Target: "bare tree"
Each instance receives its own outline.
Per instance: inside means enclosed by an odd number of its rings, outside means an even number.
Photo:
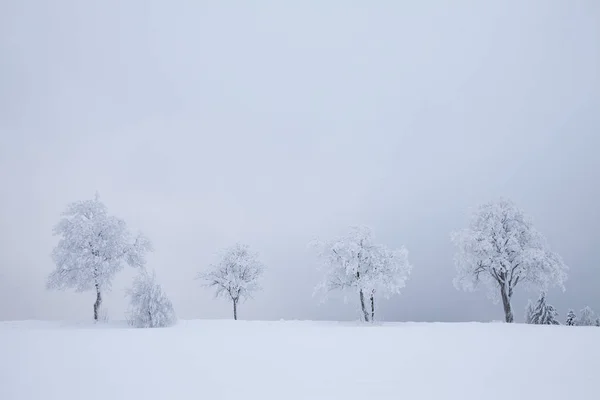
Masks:
[[[211,265],[211,271],[198,274],[197,278],[205,282],[205,286],[211,287],[215,289],[215,296],[229,298],[232,302],[234,320],[237,320],[237,310],[239,302],[252,297],[253,293],[261,289],[259,282],[264,271],[264,267],[258,258],[258,254],[250,251],[247,245],[238,243],[222,251],[221,258],[217,264]]]
[[[509,200],[503,199],[482,205],[473,215],[468,228],[452,234],[452,240],[458,250],[455,259],[458,274],[454,281],[455,287],[473,291],[481,283],[487,286],[490,297],[495,301],[502,299],[506,322],[513,322],[514,318],[511,306],[511,299],[515,288],[520,284],[534,290],[544,290],[554,285],[564,288],[564,283],[567,277],[567,268],[560,257],[555,253],[551,252],[543,235],[534,228],[530,219]]]

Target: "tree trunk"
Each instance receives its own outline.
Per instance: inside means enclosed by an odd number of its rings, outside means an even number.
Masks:
[[[369,320],[369,317],[365,304],[364,294],[362,289],[359,290],[359,295],[360,299],[361,307],[365,321],[366,322],[370,321]]]
[[[510,296],[508,292],[507,291],[506,284],[502,284],[500,287],[502,300],[505,316],[505,321],[508,323],[513,323],[514,319],[510,302]]]
[[[232,300],[233,304],[233,312],[234,320],[237,320],[237,299],[234,299]]]
[[[371,310],[371,322],[374,322],[375,312],[374,296],[374,292],[372,292],[370,296]]]
[[[95,285],[97,297],[93,307],[94,311],[94,319],[96,323],[99,319],[99,310],[102,302],[102,298],[99,285],[97,282]]]

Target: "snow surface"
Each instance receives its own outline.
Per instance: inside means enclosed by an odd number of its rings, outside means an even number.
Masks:
[[[600,380],[600,328],[527,325],[496,323],[389,323],[371,326],[357,323],[294,321],[261,322],[243,321],[181,321],[173,328],[145,329],[129,328],[125,323],[87,324],[30,321],[0,322],[0,399],[91,400],[127,399],[160,400],[194,399],[378,399],[503,399],[597,399]]]

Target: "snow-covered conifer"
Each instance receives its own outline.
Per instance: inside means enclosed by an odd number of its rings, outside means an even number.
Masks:
[[[525,320],[526,324],[534,324],[535,316],[535,304],[530,300],[528,300],[528,303],[526,307]]]
[[[545,292],[542,291],[535,305],[530,301],[527,307],[526,322],[530,324],[551,325],[559,325],[559,322],[557,320],[558,313],[553,306],[546,303]]]
[[[481,205],[473,215],[469,227],[451,235],[452,241],[458,249],[455,259],[457,275],[453,282],[458,289],[471,290],[477,289],[480,283],[487,287],[489,296],[496,302],[502,300],[506,322],[514,322],[511,300],[515,287],[520,284],[530,289],[544,290],[555,285],[564,288],[564,283],[567,277],[567,268],[560,257],[550,250],[543,235],[534,228],[530,218],[511,201],[503,199]]]
[[[128,314],[128,320],[131,325],[138,328],[145,328],[166,327],[174,325],[177,319],[172,303],[165,294],[160,286],[156,281],[155,271],[151,274],[143,268],[138,275],[134,279],[132,287],[127,292],[130,302]]]
[[[580,315],[578,319],[577,320],[577,325],[580,326],[593,326],[595,321],[595,314],[593,310],[588,306],[586,306],[580,311]]]
[[[102,293],[110,289],[112,279],[116,273],[123,269],[125,263],[134,267],[143,267],[145,263],[145,254],[152,249],[150,241],[144,236],[140,234],[134,238],[130,233],[124,221],[108,214],[106,206],[101,202],[97,193],[95,199],[75,202],[68,205],[63,217],[54,228],[54,234],[61,237],[58,244],[54,249],[52,255],[56,268],[48,277],[47,287],[53,289],[73,289],[79,292],[95,289],[96,294],[96,300],[94,304],[94,320],[98,321],[100,308],[102,301]]]
[[[567,314],[565,325],[570,326],[575,326],[577,321],[577,318],[574,312],[574,310],[570,309]]]
[[[249,246],[238,243],[222,251],[221,258],[217,264],[211,265],[210,271],[205,273],[199,273],[197,279],[203,280],[206,286],[215,288],[215,293],[216,297],[224,297],[232,300],[233,310],[233,317],[237,321],[237,307],[240,301],[252,297],[254,292],[261,290],[259,283],[265,268],[263,264],[259,261],[258,254],[250,251]]]
[[[364,321],[375,320],[375,294],[379,293],[386,297],[400,293],[412,269],[408,261],[408,252],[404,247],[394,250],[388,249],[386,246],[374,243],[372,234],[370,229],[366,227],[351,227],[350,232],[345,236],[326,242],[317,241],[312,244],[318,249],[318,254],[322,262],[321,267],[324,271],[324,280],[317,286],[317,290],[326,293],[336,290],[352,290],[358,294],[361,310],[361,317]]]
[[[597,317],[595,321],[595,326],[600,327],[600,317]]]

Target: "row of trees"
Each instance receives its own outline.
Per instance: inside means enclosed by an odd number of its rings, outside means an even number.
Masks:
[[[94,319],[98,321],[103,292],[110,289],[112,278],[127,265],[138,268],[140,272],[128,294],[131,301],[129,317],[134,326],[159,326],[171,324],[176,320],[172,305],[156,281],[155,274],[146,271],[146,253],[153,250],[150,241],[142,234],[132,235],[123,220],[108,215],[107,209],[96,194],[95,199],[76,202],[69,205],[53,232],[61,238],[52,254],[56,267],[48,279],[48,287],[56,289],[95,290]],[[457,250],[455,261],[457,273],[454,283],[457,289],[474,290],[482,286],[487,288],[489,297],[496,302],[502,301],[506,322],[514,322],[511,300],[516,287],[544,291],[553,286],[563,288],[567,277],[567,268],[560,256],[551,251],[543,235],[535,229],[529,217],[509,200],[501,199],[481,206],[473,213],[468,228],[452,233],[451,239]],[[325,298],[332,291],[356,294],[360,305],[360,318],[365,321],[375,321],[377,296],[389,297],[401,293],[412,270],[406,247],[392,249],[376,242],[370,229],[365,227],[353,227],[346,235],[327,241],[316,240],[310,244],[319,258],[323,277],[315,290]],[[206,286],[214,289],[216,296],[230,299],[233,310],[233,318],[237,319],[239,304],[261,288],[260,281],[265,269],[257,254],[242,244],[236,244],[222,251],[219,261],[197,277]],[[555,320],[556,311],[545,303],[545,293],[527,314],[527,319],[533,323],[547,323]]]
[[[565,324],[569,326],[596,326],[600,327],[600,316],[598,317],[595,316],[595,312],[588,306],[579,311],[581,312],[578,318],[572,309],[567,313],[567,318]]]
[[[526,307],[525,320],[527,324],[553,325],[560,325],[558,318],[558,312],[554,307],[546,302],[546,292],[541,292],[538,299],[534,304],[530,299]],[[596,317],[594,312],[588,305],[580,311],[580,315],[578,318],[572,309],[567,313],[565,325],[570,326],[600,326],[600,316]]]
[[[551,251],[544,236],[534,228],[532,220],[510,200],[502,199],[481,205],[473,214],[467,228],[451,234],[451,239],[456,248],[455,263],[457,275],[454,281],[455,288],[471,291],[483,286],[487,289],[489,297],[495,302],[502,301],[506,322],[514,322],[511,300],[517,286],[544,291],[553,286],[564,288],[568,269],[559,255]],[[325,270],[325,278],[318,288],[326,291],[351,289],[359,295],[362,319],[367,321],[375,319],[374,297],[377,292],[387,297],[400,292],[412,269],[408,261],[408,252],[404,247],[397,250],[389,250],[385,246],[374,243],[370,230],[366,228],[353,228],[349,235],[329,242],[316,242]],[[371,311],[369,316],[364,297],[368,296]],[[549,314],[554,311],[545,309]]]

